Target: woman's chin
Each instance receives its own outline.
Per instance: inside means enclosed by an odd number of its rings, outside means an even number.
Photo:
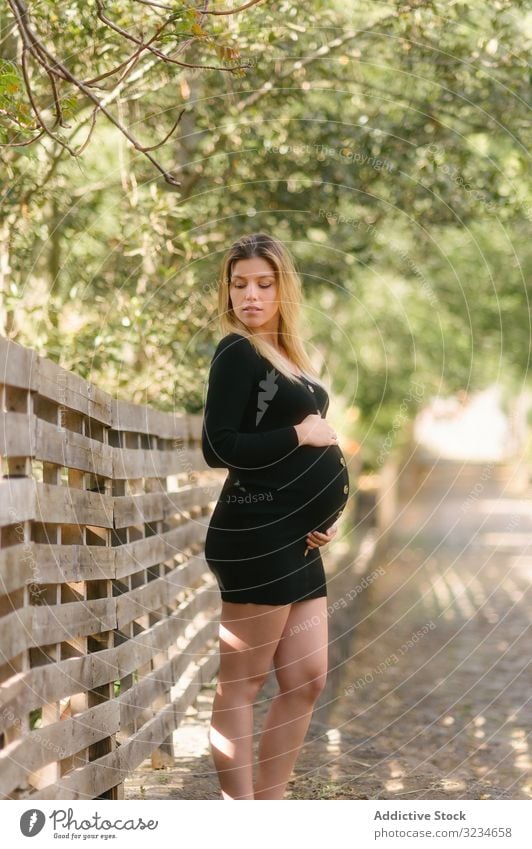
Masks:
[[[262,326],[266,322],[262,314],[255,314],[251,315],[246,315],[240,319],[246,327],[256,329]]]

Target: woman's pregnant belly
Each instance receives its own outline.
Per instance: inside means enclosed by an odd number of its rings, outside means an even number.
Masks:
[[[299,540],[304,547],[307,534],[315,530],[324,532],[339,518],[349,498],[349,479],[345,459],[338,446],[315,447],[300,446],[281,464],[253,472],[232,470],[225,482],[217,504],[212,515],[205,543],[206,560],[217,558],[230,561],[277,552]]]
[[[349,477],[345,459],[338,445],[320,447],[304,445],[298,447],[281,461],[263,469],[241,471],[231,470],[228,482],[233,484],[225,500],[240,505],[241,510],[235,509],[235,517],[239,512],[242,519],[266,514],[282,518],[290,514],[300,528],[306,527],[308,531],[326,529],[341,515],[349,496]]]
[[[349,477],[345,459],[338,445],[319,447],[305,445],[299,447],[294,454],[294,460],[283,468],[283,475],[286,479],[279,489],[290,491],[299,508],[303,510],[309,522],[309,530],[324,531],[338,519],[347,502],[349,495]]]

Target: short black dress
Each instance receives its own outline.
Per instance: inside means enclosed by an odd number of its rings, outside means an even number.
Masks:
[[[345,459],[338,445],[319,447],[299,444],[295,427],[309,414],[326,414],[329,404],[328,392],[321,385],[303,376],[293,383],[255,350],[246,337],[233,331],[219,342],[211,361],[202,427],[202,453],[209,467],[229,469],[209,523],[205,543],[205,559],[217,580],[223,601],[282,605],[327,595],[326,579],[319,547],[307,549],[306,536],[314,530],[326,531],[342,513],[349,496],[349,478]]]

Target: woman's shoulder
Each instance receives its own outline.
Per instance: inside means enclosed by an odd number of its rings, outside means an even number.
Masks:
[[[246,336],[237,332],[230,332],[219,340],[216,351],[220,351],[228,349],[238,349],[239,353],[243,352],[244,350],[250,352],[255,352],[255,348]]]
[[[224,344],[229,344],[233,342],[236,342],[240,340],[244,340],[250,344],[246,336],[235,331],[234,331],[227,334],[221,338],[218,344],[220,345]]]
[[[230,332],[220,339],[213,356],[213,361],[222,361],[234,364],[238,361],[242,362],[242,358],[250,361],[257,358],[257,353],[254,347],[247,337],[237,332]]]

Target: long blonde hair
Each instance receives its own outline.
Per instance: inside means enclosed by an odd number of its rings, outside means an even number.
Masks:
[[[284,359],[270,343],[258,334],[253,333],[235,314],[230,301],[229,288],[234,265],[238,260],[259,257],[265,259],[274,270],[278,288],[279,313],[278,340],[279,345],[286,353],[288,359],[297,366],[302,373],[315,378],[317,382],[323,384],[304,348],[299,327],[302,284],[290,254],[279,240],[266,233],[256,233],[242,237],[233,243],[224,256],[220,273],[218,295],[218,305],[220,329],[223,335],[234,332],[248,338],[258,354],[266,358],[280,372],[293,382],[299,378],[291,372]]]

